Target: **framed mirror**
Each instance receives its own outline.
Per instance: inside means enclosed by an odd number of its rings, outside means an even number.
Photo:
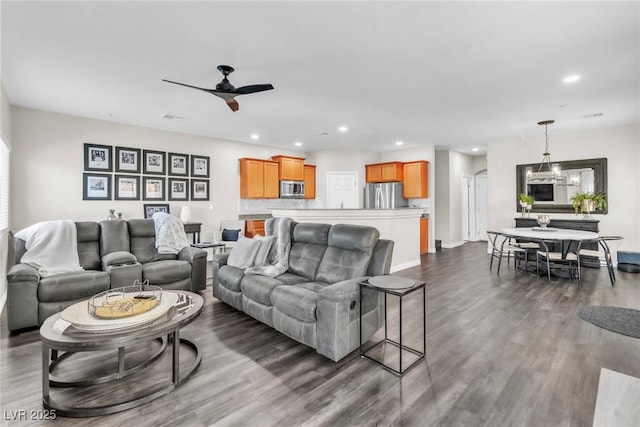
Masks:
[[[515,199],[517,211],[521,212],[522,208],[519,202],[519,195],[523,193],[533,196],[535,201],[530,212],[549,213],[574,213],[571,198],[578,193],[592,193],[601,194],[607,201],[607,159],[603,158],[555,162],[551,165],[553,171],[538,173],[540,163],[525,164],[516,166],[516,192]],[[598,214],[607,214],[607,207],[592,212]]]

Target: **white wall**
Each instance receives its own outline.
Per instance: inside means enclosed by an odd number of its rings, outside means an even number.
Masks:
[[[7,284],[6,278],[7,268],[8,244],[8,230],[0,231],[0,314],[2,311],[6,300]],[[9,144],[11,144],[12,135],[11,130],[11,110],[8,99],[3,86],[2,81],[0,81],[0,132],[4,140]],[[13,203],[9,198],[9,204]]]
[[[600,220],[599,227],[601,235],[620,235],[624,237],[619,249],[624,250],[640,251],[640,127],[637,123],[628,125],[575,133],[555,134],[550,130],[549,142],[552,162],[606,157],[608,161],[608,215],[594,215],[594,218]],[[487,158],[488,169],[489,205],[488,228],[498,230],[502,228],[514,226],[514,218],[519,215],[515,210],[516,184],[516,165],[541,161],[545,145],[544,134],[540,137],[521,140],[516,138],[498,141],[489,144]],[[574,214],[554,214],[551,218],[577,218]]]
[[[17,230],[39,221],[55,219],[64,219],[100,221],[106,218],[109,209],[116,209],[126,219],[143,217],[143,201],[82,201],[83,143],[90,143],[210,156],[210,201],[187,202],[192,206],[192,222],[202,222],[202,240],[211,239],[213,231],[218,229],[220,219],[237,219],[239,194],[239,166],[238,159],[242,157],[267,158],[276,154],[287,154],[305,157],[305,153],[255,145],[224,141],[205,137],[171,132],[22,108],[12,107],[12,118],[13,154],[12,189],[11,229]],[[170,204],[171,213],[179,215],[180,209],[186,202],[164,202]]]
[[[464,244],[462,233],[462,192],[463,176],[473,176],[475,170],[472,156],[453,151],[436,151],[436,158],[436,227],[436,238],[442,240],[442,248],[451,248]],[[480,162],[478,167],[483,167]]]
[[[487,159],[486,155],[482,156],[472,156],[472,164],[473,174],[475,175],[479,173],[479,172],[486,171],[487,169]]]

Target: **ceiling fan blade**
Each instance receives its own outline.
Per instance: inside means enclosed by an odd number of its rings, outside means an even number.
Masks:
[[[230,98],[226,100],[226,102],[232,111],[236,112],[239,108],[239,105],[237,101],[233,98]]]
[[[168,80],[164,79],[162,79],[162,81],[174,84],[183,86],[200,90],[211,93],[215,91],[212,89],[208,89],[194,86],[186,84]]]
[[[258,92],[275,89],[274,88],[271,84],[258,84],[256,85],[251,85],[240,87],[235,89],[234,93],[238,95],[255,93]]]

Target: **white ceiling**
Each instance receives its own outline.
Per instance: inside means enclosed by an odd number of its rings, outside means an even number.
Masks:
[[[544,131],[535,123],[548,118],[557,120],[549,134],[591,129],[639,121],[640,75],[640,2],[626,2],[354,2],[13,2],[1,1],[2,36],[1,78],[12,105],[251,143],[250,133],[260,134],[259,144],[295,149],[293,142],[302,141],[301,151],[343,147],[359,147],[379,151],[394,150],[399,139],[405,148],[426,144],[466,151],[500,138],[540,136]],[[207,93],[162,82],[161,78],[212,88],[223,78],[215,67],[223,63],[237,68],[229,80],[236,86],[271,82],[276,90],[238,97],[240,111],[232,112],[222,100]],[[565,84],[561,79],[570,74],[582,75],[579,83]],[[166,113],[186,118],[180,121],[161,118]],[[349,132],[338,133],[339,125],[348,125]],[[582,117],[603,112],[600,117]]]

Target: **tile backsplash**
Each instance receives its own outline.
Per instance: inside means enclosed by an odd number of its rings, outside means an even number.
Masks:
[[[239,204],[239,215],[258,214],[270,214],[272,208],[291,209],[306,209],[316,207],[309,202],[313,202],[313,200],[299,199],[240,199]]]

